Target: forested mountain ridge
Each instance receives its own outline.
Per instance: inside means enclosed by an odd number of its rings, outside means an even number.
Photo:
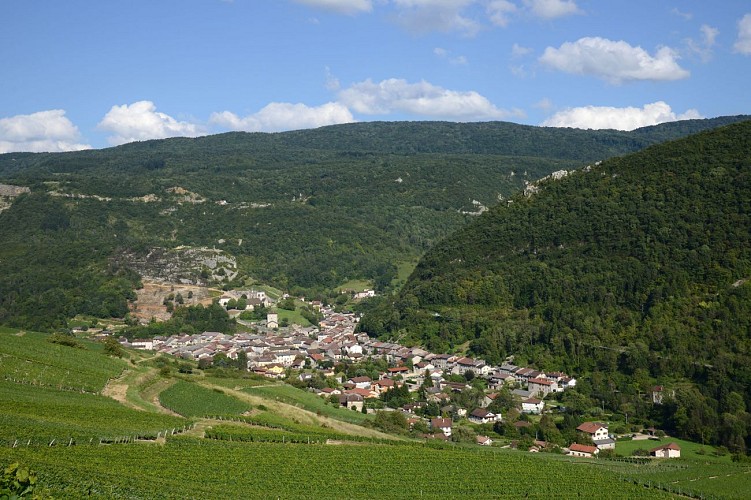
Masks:
[[[699,441],[713,438],[729,446],[741,447],[751,428],[747,411],[751,404],[751,122],[747,121],[652,147],[625,157],[611,159],[558,180],[544,181],[537,193],[527,197],[521,194],[501,204],[430,249],[422,259],[392,306],[385,301],[372,303],[360,327],[379,336],[405,335],[439,352],[469,341],[472,352],[496,363],[513,354],[520,363],[530,363],[542,368],[587,374],[583,392],[602,401],[606,408],[635,415],[649,411],[642,396],[657,382],[678,390],[673,406],[665,405],[664,426],[669,430]]]
[[[0,217],[0,323],[42,329],[64,326],[66,319],[78,313],[123,316],[139,279],[122,255],[144,255],[154,248],[215,247],[236,258],[239,276],[253,277],[287,289],[326,289],[354,278],[372,279],[379,288],[388,287],[396,272],[395,263],[418,257],[435,242],[464,225],[471,216],[522,189],[526,184],[558,170],[576,168],[598,160],[640,149],[654,142],[741,119],[737,116],[666,124],[632,133],[532,127],[497,122],[461,124],[437,122],[401,123],[360,123],[276,134],[231,133],[192,139],[180,138],[134,143],[108,149],[54,154],[15,153],[0,155],[0,183],[29,187],[32,192],[18,195]]]

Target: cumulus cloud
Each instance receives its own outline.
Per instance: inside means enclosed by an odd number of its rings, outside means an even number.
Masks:
[[[738,21],[738,36],[733,48],[735,52],[746,55],[751,55],[751,13],[744,15],[742,19]]]
[[[242,117],[228,111],[211,114],[210,123],[232,130],[272,132],[310,128],[343,123],[350,123],[355,121],[351,113],[347,107],[339,103],[330,102],[316,107],[310,107],[304,104],[280,103],[270,103],[255,114]]]
[[[614,84],[631,81],[645,80],[658,81],[675,80],[689,77],[689,72],[679,66],[677,53],[669,47],[660,47],[653,56],[640,47],[634,47],[623,41],[614,41],[598,37],[586,37],[573,42],[566,42],[559,48],[547,47],[538,61],[551,68],[570,73],[596,76]]]
[[[181,136],[193,137],[205,135],[206,131],[199,125],[183,121],[179,121],[164,113],[157,112],[155,104],[150,101],[139,101],[129,105],[113,106],[100,122],[98,127],[114,134],[108,137],[108,142],[113,145],[118,145],[130,142]]]
[[[574,0],[524,0],[524,3],[533,14],[544,19],[550,19],[581,13]]]
[[[372,0],[292,0],[297,3],[307,5],[311,7],[326,10],[337,13],[349,15],[353,15],[361,13],[372,12]]]
[[[78,142],[80,138],[79,130],[65,115],[65,110],[56,109],[0,119],[0,153],[19,152],[59,152],[91,149],[90,145]]]
[[[553,127],[568,127],[584,129],[614,129],[627,131],[646,126],[680,120],[702,118],[697,110],[691,109],[681,114],[676,114],[666,102],[659,101],[654,103],[644,105],[642,108],[632,107],[623,108],[590,106],[571,108],[560,111],[544,121],[541,125]]]
[[[486,8],[489,19],[495,26],[505,27],[509,24],[511,15],[517,11],[517,6],[513,3],[507,0],[493,0],[488,3]]]
[[[480,23],[463,14],[464,9],[473,4],[476,0],[392,0],[398,11],[397,20],[404,28],[411,32],[421,34],[432,32],[451,32],[456,31],[468,36],[474,36],[481,28]]]
[[[485,97],[474,91],[453,91],[422,81],[418,83],[410,83],[402,79],[389,79],[376,83],[369,79],[352,85],[339,93],[339,100],[350,108],[359,113],[371,115],[379,115],[395,113],[404,113],[425,117],[455,120],[473,120],[504,119],[512,116],[519,117],[524,115],[519,109],[510,111],[498,108]]]

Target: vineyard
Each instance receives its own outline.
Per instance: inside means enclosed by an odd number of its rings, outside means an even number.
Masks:
[[[0,461],[19,460],[37,470],[42,484],[50,489],[53,495],[67,498],[88,495],[111,498],[395,498],[493,498],[506,497],[569,498],[573,497],[646,498],[670,497],[666,493],[625,481],[598,467],[569,461],[551,460],[543,456],[511,452],[461,449],[438,450],[423,446],[323,445],[216,442],[180,437],[169,439],[165,446],[128,445],[42,449],[0,450]]]
[[[0,444],[10,447],[14,443],[26,445],[47,445],[52,442],[65,443],[84,443],[115,440],[126,436],[153,437],[167,429],[181,428],[190,423],[182,418],[130,409],[109,398],[92,394],[61,391],[45,387],[32,387],[0,380],[0,399],[3,403],[0,412]]]
[[[217,389],[210,389],[182,380],[159,394],[160,403],[174,412],[187,417],[202,417],[215,414],[229,415],[245,413],[251,406],[225,394]]]
[[[698,454],[699,444],[687,459],[660,461],[644,459],[577,459],[549,453],[533,454],[498,448],[398,438],[359,425],[369,416],[334,407],[313,394],[282,384],[264,384],[248,378],[209,378],[202,375],[160,375],[159,366],[169,368],[171,362],[132,354],[132,363],[109,357],[83,341],[83,349],[49,343],[43,335],[0,329],[0,468],[17,461],[38,472],[39,484],[57,498],[149,498],[449,498],[549,497],[668,498],[674,495],[697,498],[744,498],[751,489],[751,466],[720,457]],[[100,394],[110,394],[115,377],[126,399],[117,400]],[[160,404],[188,418],[165,414],[155,402],[158,394]]]
[[[0,378],[18,383],[48,387],[65,390],[99,393],[110,378],[117,377],[127,365],[122,360],[105,357],[100,353],[85,349],[79,349],[53,344],[47,341],[48,335],[30,332],[21,333],[8,330],[0,330]]]

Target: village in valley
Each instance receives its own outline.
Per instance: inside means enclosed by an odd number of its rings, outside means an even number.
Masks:
[[[265,319],[253,323],[241,322],[249,331],[231,335],[215,332],[131,340],[121,337],[119,342],[125,347],[153,351],[159,354],[196,362],[199,368],[233,365],[256,375],[286,382],[319,395],[332,405],[364,413],[391,411],[402,413],[409,429],[426,439],[451,440],[458,424],[475,424],[472,440],[480,446],[494,446],[494,439],[482,433],[483,429],[501,430],[504,426],[513,426],[516,435],[529,438],[511,440],[509,446],[534,452],[556,449],[571,456],[591,457],[614,452],[617,438],[604,422],[584,422],[576,428],[581,439],[561,447],[531,434],[532,421],[543,415],[565,412],[565,407],[553,398],[577,385],[577,379],[563,372],[546,372],[513,364],[513,356],[497,367],[482,360],[465,356],[430,352],[419,347],[409,347],[393,342],[382,342],[356,330],[359,314],[325,305],[319,301],[306,302],[321,318],[316,326],[281,324],[277,312],[268,312]],[[275,303],[261,290],[228,293],[216,300],[223,306],[234,305],[242,293],[243,304],[247,309],[271,307]],[[680,445],[670,442],[649,450],[650,457],[680,458]],[[654,437],[655,428],[643,433],[629,434],[628,439],[647,440]],[[652,403],[661,404],[663,387],[655,387],[651,395]],[[374,296],[372,289],[352,294],[354,300]]]

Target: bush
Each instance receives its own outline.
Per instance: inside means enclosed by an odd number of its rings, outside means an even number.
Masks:
[[[46,338],[48,342],[65,346],[70,347],[76,348],[83,349],[83,346],[71,335],[64,334],[60,333],[55,333]]]

